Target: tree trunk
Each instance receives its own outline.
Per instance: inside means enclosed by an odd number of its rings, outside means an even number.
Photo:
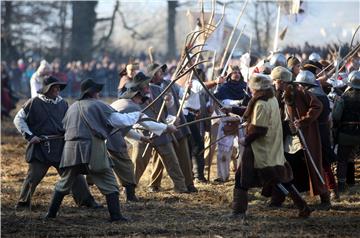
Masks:
[[[167,59],[170,60],[175,59],[176,57],[176,42],[175,34],[176,14],[176,9],[178,5],[178,2],[176,1],[171,1],[169,0],[168,3],[168,12],[167,31]]]
[[[71,51],[71,60],[90,60],[92,57],[92,53],[94,30],[96,22],[96,15],[95,8],[98,2],[96,1],[73,1],[72,4],[73,15],[72,20],[72,31],[70,53]]]
[[[59,17],[60,19],[60,40],[59,55],[62,68],[64,65],[65,59],[65,48],[66,30],[66,25],[67,9],[68,3],[66,2],[61,2],[60,5]]]
[[[3,60],[16,60],[19,56],[19,55],[15,47],[13,46],[12,41],[12,32],[11,28],[13,11],[13,6],[11,1],[6,1],[3,3],[2,1],[1,6],[5,8],[5,12],[2,12],[3,16],[2,17],[3,25],[2,23],[1,42],[1,48],[2,56]]]

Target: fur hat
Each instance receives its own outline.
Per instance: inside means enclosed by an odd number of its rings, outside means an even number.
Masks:
[[[268,89],[272,87],[272,82],[271,78],[268,75],[256,73],[254,74],[252,74],[249,80],[249,87],[254,90],[264,90]]]
[[[284,82],[291,82],[292,80],[292,74],[287,68],[280,66],[276,66],[271,72],[271,76],[272,80],[280,80]]]

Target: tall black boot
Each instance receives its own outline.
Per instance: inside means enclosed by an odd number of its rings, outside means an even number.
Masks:
[[[126,185],[125,188],[126,194],[126,198],[127,202],[139,202],[139,200],[136,196],[135,193],[135,189],[136,185],[134,184],[129,184],[131,185]]]
[[[64,193],[59,192],[55,190],[55,191],[52,198],[48,212],[45,217],[46,218],[55,218],[59,209],[63,199],[65,195]]]
[[[353,162],[348,162],[347,166],[346,183],[351,186],[355,184],[355,163]]]
[[[106,195],[106,200],[108,209],[110,216],[110,220],[111,222],[116,221],[127,221],[128,219],[122,216],[121,212],[120,211],[120,207],[119,196],[117,192]]]
[[[289,196],[293,201],[295,205],[299,210],[299,212],[298,216],[304,218],[305,218],[309,217],[312,211],[308,206],[306,202],[301,196],[301,195],[295,187],[295,186],[291,184],[290,186],[286,186],[286,189],[288,189],[289,195]]]
[[[246,190],[234,188],[233,195],[233,202],[232,206],[233,210],[232,215],[231,217],[236,219],[238,218],[243,219],[245,218],[248,205],[248,197],[247,192]]]

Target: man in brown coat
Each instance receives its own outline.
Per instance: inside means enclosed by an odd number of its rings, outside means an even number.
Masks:
[[[321,182],[317,174],[308,157],[304,155],[303,147],[297,134],[297,130],[301,130],[305,138],[305,141],[312,156],[316,166],[322,178],[324,178],[324,171],[322,165],[322,159],[321,142],[317,118],[318,118],[322,110],[322,103],[311,93],[302,89],[296,85],[292,84],[292,75],[290,71],[284,67],[278,66],[272,70],[271,76],[274,81],[281,110],[283,122],[284,140],[284,147],[285,155],[292,167],[294,175],[294,185],[302,192],[310,190],[312,195],[320,195],[321,201],[321,207],[326,209],[330,208],[330,199],[329,192],[325,184]],[[271,205],[280,206],[284,200],[284,196],[279,193],[274,192],[273,195]]]

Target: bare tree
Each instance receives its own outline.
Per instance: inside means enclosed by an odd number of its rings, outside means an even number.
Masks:
[[[175,22],[176,16],[176,9],[178,5],[178,2],[176,1],[171,1],[169,0],[168,3],[168,10],[167,29],[167,58],[170,59],[174,59],[176,56],[176,43],[175,32],[175,28],[176,20]]]

